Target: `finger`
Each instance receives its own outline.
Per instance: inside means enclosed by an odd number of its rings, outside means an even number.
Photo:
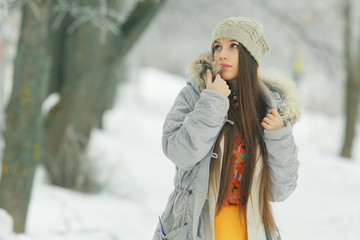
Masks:
[[[270,113],[276,117],[279,117],[280,115],[276,109],[271,109],[267,112]]]
[[[261,122],[261,126],[263,126],[266,130],[270,130],[270,125],[269,125],[265,122]]]
[[[275,117],[273,114],[269,113],[265,116],[268,118],[272,120],[276,118]]]
[[[229,89],[228,88],[227,97],[231,94],[231,90]]]
[[[280,119],[282,119],[282,117],[279,112],[276,111],[275,116],[276,117]]]
[[[270,125],[271,124],[271,120],[269,118],[265,117],[263,120],[263,122],[264,122]]]
[[[226,81],[222,78],[220,74],[216,74],[215,81],[217,81],[217,82],[222,84],[224,88],[225,87],[227,89],[229,89],[229,86]]]
[[[219,73],[217,73],[215,79],[215,81],[218,81],[221,80],[219,81],[223,80],[224,81],[221,77]]]
[[[207,69],[206,73],[207,77],[206,85],[207,87],[212,84],[212,74],[210,69]]]

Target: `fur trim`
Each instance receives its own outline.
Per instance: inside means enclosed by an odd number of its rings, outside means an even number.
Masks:
[[[207,76],[206,75],[206,70],[209,69],[212,71],[213,80],[215,79],[216,73],[217,73],[221,70],[221,66],[216,64],[213,60],[212,56],[210,52],[209,52],[201,54],[197,59],[196,59],[190,62],[188,66],[187,71],[193,79],[197,80],[197,81],[200,91],[204,90],[206,87]]]
[[[285,78],[271,75],[264,73],[260,73],[259,76],[260,80],[268,87],[271,92],[275,92],[279,94],[282,100],[278,106],[278,110],[283,119],[289,121],[293,125],[300,119],[300,115],[301,101],[299,92],[296,87],[295,82],[291,80],[285,80]]]
[[[282,77],[270,76],[269,74],[259,73],[259,79],[263,82],[270,93],[271,97],[270,101],[275,101],[277,104],[277,109],[284,120],[288,120],[293,126],[300,118],[300,108],[301,106],[299,93],[294,82],[290,80],[286,80]],[[201,54],[198,58],[190,62],[188,66],[187,71],[193,79],[197,80],[197,85],[200,91],[204,90],[206,87],[206,70],[208,69],[212,70],[213,77],[221,70],[221,66],[216,65],[214,61],[210,52]]]

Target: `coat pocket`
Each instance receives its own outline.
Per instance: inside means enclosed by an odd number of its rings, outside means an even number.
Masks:
[[[166,235],[166,236],[161,233],[161,239],[164,240],[183,240],[187,238],[187,225],[185,225],[181,227],[174,230],[167,234]]]

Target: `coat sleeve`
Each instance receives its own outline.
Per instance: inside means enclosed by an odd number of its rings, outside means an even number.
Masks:
[[[219,133],[225,121],[227,112],[229,107],[229,99],[215,91],[207,89],[202,91],[198,100],[194,104],[194,97],[196,93],[192,86],[186,85],[180,92],[176,99],[174,104],[166,117],[163,127],[162,146],[164,153],[174,164],[180,168],[187,170],[191,169],[194,165],[206,156],[212,148]]]
[[[264,140],[267,148],[268,156],[268,161],[270,176],[272,183],[272,201],[276,202],[283,201],[293,192],[297,184],[299,164],[298,157],[298,149],[293,138],[292,132],[292,128],[291,124],[287,121],[285,121],[285,127],[282,128],[275,131],[264,130]]]

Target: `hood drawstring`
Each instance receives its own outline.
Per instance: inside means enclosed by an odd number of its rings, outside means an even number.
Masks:
[[[227,119],[224,121],[227,122],[233,125],[235,123],[231,120]]]

